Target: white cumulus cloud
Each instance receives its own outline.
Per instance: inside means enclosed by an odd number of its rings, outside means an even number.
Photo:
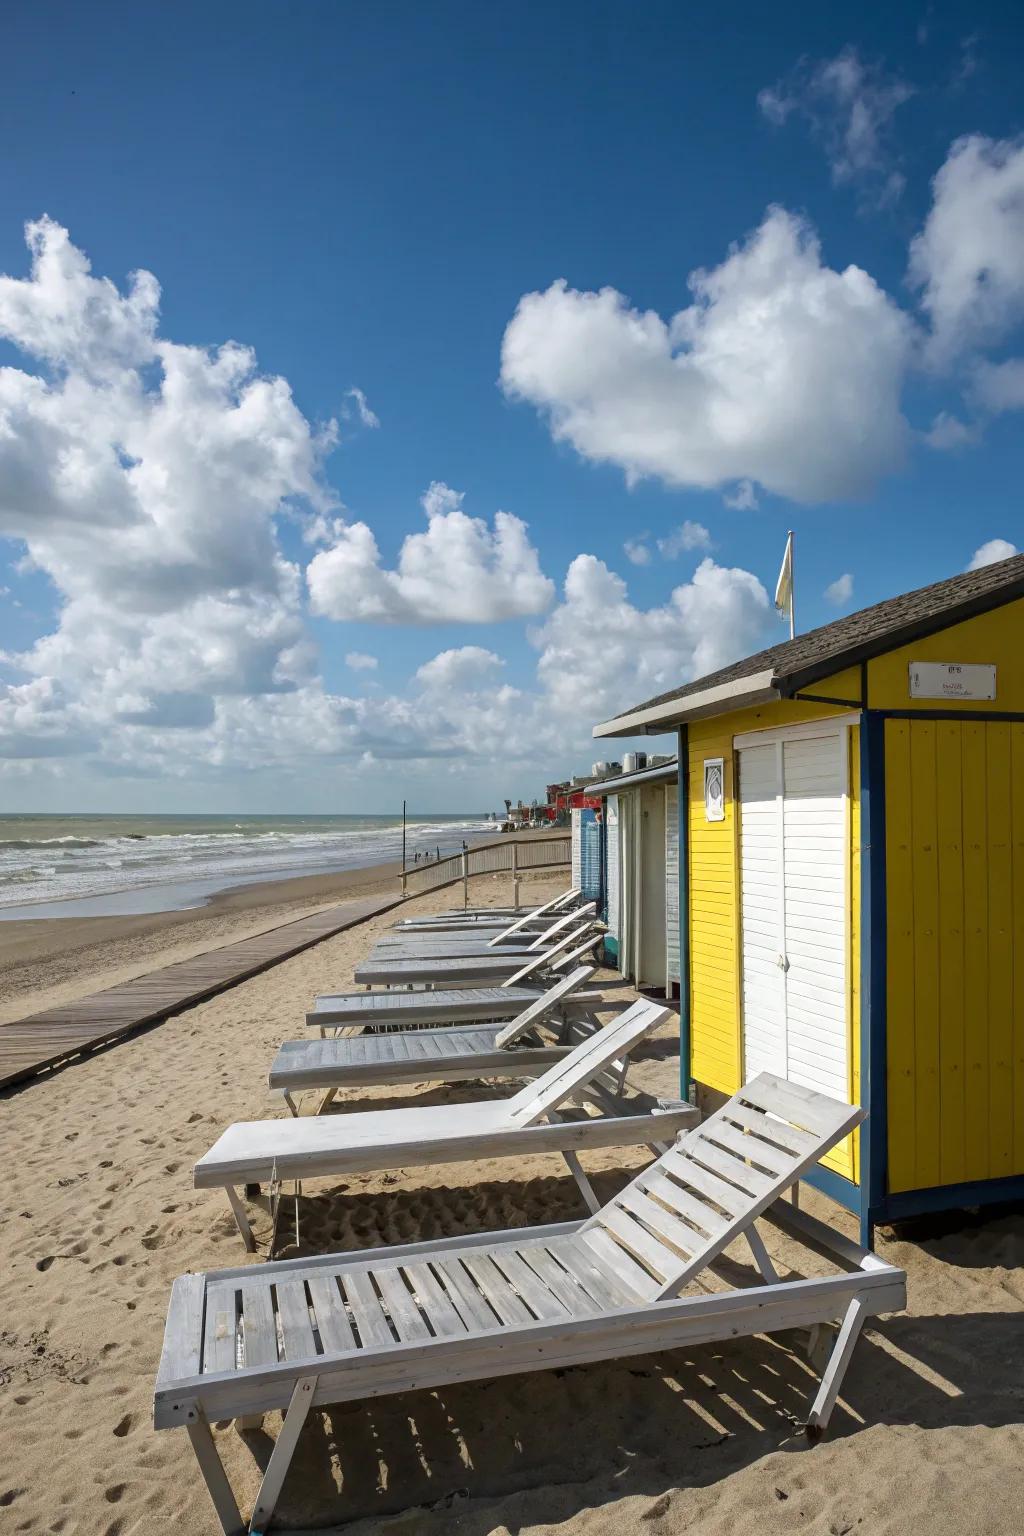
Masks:
[[[933,181],[933,203],[923,229],[911,243],[909,274],[912,282],[922,289],[922,302],[932,326],[930,349],[933,362],[947,366],[959,353],[999,340],[1024,314],[1024,141],[998,141],[976,134],[957,139]]]
[[[346,666],[353,671],[369,671],[376,670],[379,663],[377,657],[371,654],[355,651],[346,653],[345,660]]]
[[[760,504],[754,486],[748,478],[739,482],[734,491],[724,494],[723,499],[726,506],[734,510],[756,510]]]
[[[47,573],[61,597],[57,626],[13,661],[20,670],[68,698],[68,739],[74,738],[73,701],[87,696],[93,724],[192,726],[210,724],[219,696],[281,692],[300,687],[310,676],[313,654],[302,624],[300,572],[279,552],[274,518],[292,502],[326,510],[332,504],[320,478],[321,461],[335,439],[333,423],[317,433],[297,409],[286,381],[260,373],[251,350],[232,342],[210,349],[173,343],[158,334],[159,285],[150,273],[134,273],[125,292],[91,272],[88,260],[61,226],[45,217],[25,229],[32,263],[28,277],[0,276],[0,336],[28,359],[29,368],[0,367],[0,535],[24,546],[23,567]]]
[[[979,426],[965,422],[955,415],[946,411],[940,411],[935,416],[931,426],[923,435],[924,441],[931,447],[940,451],[956,450],[978,442],[980,431]]]
[[[481,647],[471,645],[443,651],[421,666],[415,674],[416,680],[425,688],[450,690],[480,684],[500,670],[505,664],[502,658],[493,652]]]
[[[366,620],[385,623],[431,624],[456,621],[482,623],[543,613],[554,597],[554,585],[541,571],[537,550],[530,542],[526,523],[510,513],[497,511],[491,528],[483,519],[470,517],[462,509],[463,495],[439,481],[431,485],[421,501],[428,520],[427,530],[404,538],[394,571],[384,567],[373,531],[364,523],[336,523],[331,546],[316,553],[306,571],[313,612],[337,620]]]
[[[677,558],[682,553],[700,549],[707,550],[711,548],[711,538],[708,529],[702,524],[686,519],[682,524],[667,535],[657,540],[659,552],[665,557],[671,559]]]
[[[639,566],[645,566],[650,564],[652,559],[652,553],[648,544],[643,541],[648,535],[644,535],[638,538],[627,539],[624,543],[623,548],[628,560],[632,563]]]
[[[978,365],[973,375],[972,388],[973,397],[981,406],[994,414],[1024,409],[1024,359],[1012,358],[996,364],[984,363]]]
[[[846,607],[853,597],[853,575],[845,572],[826,587],[825,594],[826,600],[837,607]]]
[[[547,419],[554,439],[570,443],[585,459],[620,465],[631,483],[650,475],[671,484],[709,488],[744,480],[802,502],[860,495],[901,460],[908,431],[898,402],[914,334],[910,321],[865,271],[853,265],[839,272],[824,264],[817,236],[804,221],[780,208],[771,208],[758,229],[716,268],[691,275],[692,302],[669,319],[635,308],[614,288],[582,293],[561,280],[521,299],[503,338],[501,381],[507,395],[532,403]]]
[[[1020,553],[1015,545],[1002,538],[994,538],[981,545],[974,553],[966,568],[969,572],[1012,557]]]
[[[774,613],[762,584],[748,571],[717,566],[709,557],[700,563],[691,581],[676,587],[664,605],[644,610],[630,602],[626,583],[595,556],[586,553],[573,559],[565,579],[563,600],[531,637],[539,651],[538,678],[556,719],[597,720],[719,667],[759,647],[774,630]]]

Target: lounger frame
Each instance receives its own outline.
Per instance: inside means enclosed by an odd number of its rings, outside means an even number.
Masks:
[[[610,1308],[594,1315],[472,1332],[462,1338],[442,1337],[377,1346],[361,1355],[318,1355],[273,1365],[197,1375],[210,1285],[243,1287],[253,1277],[252,1267],[181,1277],[174,1284],[154,1402],[155,1428],[186,1427],[225,1536],[267,1529],[304,1421],[312,1408],[474,1380],[577,1365],[794,1329],[812,1329],[842,1319],[807,1419],[807,1434],[815,1439],[826,1430],[859,1334],[866,1319],[906,1306],[906,1275],[805,1213],[777,1201],[764,1215],[845,1267],[845,1272],[820,1278],[761,1284],[745,1289]],[[374,1251],[291,1260],[274,1265],[275,1278],[316,1282],[318,1275],[373,1268],[374,1263],[441,1262],[448,1253],[545,1243],[577,1231],[586,1223],[568,1223],[499,1233],[483,1233]],[[216,1449],[210,1422],[233,1419],[247,1426],[276,1409],[287,1413],[262,1481],[251,1521],[246,1526]]]

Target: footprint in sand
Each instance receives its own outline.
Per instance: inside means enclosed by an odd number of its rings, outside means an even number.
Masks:
[[[112,1433],[119,1438],[123,1438],[128,1435],[135,1426],[137,1422],[137,1415],[129,1413],[124,1415],[114,1427]]]
[[[123,1496],[127,1486],[125,1483],[120,1483],[111,1485],[104,1489],[104,1497],[110,1503],[118,1503]]]

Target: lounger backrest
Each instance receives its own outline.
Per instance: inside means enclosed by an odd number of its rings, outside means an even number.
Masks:
[[[575,965],[580,960],[587,956],[592,957],[595,949],[602,941],[604,934],[604,928],[593,928],[583,942],[556,959],[550,967],[553,973],[557,973]],[[576,935],[572,937],[574,944]]]
[[[573,924],[584,918],[594,918],[596,914],[596,902],[590,902],[564,915],[533,939],[529,946],[533,952],[546,947],[568,928]]]
[[[533,1024],[543,1019],[566,997],[594,975],[594,967],[581,966],[557,982],[506,1025],[495,1038],[495,1044],[500,1048],[509,1048],[530,1029]]]
[[[641,999],[616,1020],[587,1038],[565,1057],[508,1101],[508,1109],[514,1124],[533,1125],[597,1076],[609,1062],[627,1053],[669,1015],[671,1010],[663,1005]]]
[[[567,892],[537,907],[527,910],[515,921],[489,942],[494,945],[506,939],[545,914],[560,912],[566,904],[575,900],[580,894],[579,889],[573,888]]]
[[[602,939],[602,931],[593,931],[593,923],[584,923],[579,927],[571,930],[560,941],[529,959],[525,965],[501,984],[510,987],[517,985],[541,969],[564,969],[570,961],[574,961],[589,953]],[[579,942],[586,935],[585,943]]]
[[[864,1110],[763,1072],[693,1131],[681,1135],[673,1148],[649,1166],[580,1229],[582,1239],[619,1268],[642,1269],[636,1280],[638,1290],[662,1297],[677,1294],[696,1274],[753,1225],[755,1220],[864,1118]]]

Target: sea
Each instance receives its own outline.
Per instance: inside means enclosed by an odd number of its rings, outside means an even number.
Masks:
[[[0,918],[107,915],[183,909],[201,905],[219,890],[253,882],[354,869],[402,859],[402,816],[328,815],[69,815],[21,814],[0,817]],[[498,824],[483,815],[420,815],[408,818],[405,832],[407,861],[459,851],[464,843],[498,831]]]

